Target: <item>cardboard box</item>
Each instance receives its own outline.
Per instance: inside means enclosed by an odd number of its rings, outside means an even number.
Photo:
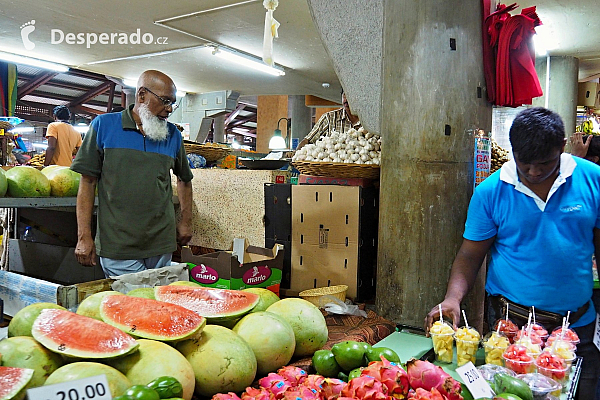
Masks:
[[[357,186],[318,185],[300,185],[292,187],[292,246],[291,269],[291,290],[298,291],[319,287],[343,284],[348,285],[347,297],[360,301],[371,299],[375,293],[375,279],[377,248],[378,204],[378,191],[374,188],[364,188]]]
[[[582,82],[578,84],[578,97],[577,106],[583,106],[594,107],[596,100],[598,89],[598,83],[594,82]]]
[[[267,248],[271,248],[275,246],[275,244],[280,244],[284,246],[284,257],[282,271],[281,288],[289,289],[291,280],[291,260],[292,248],[291,241],[288,241],[276,239],[266,238],[265,241],[265,245]]]
[[[360,178],[343,178],[329,177],[315,176],[300,174],[298,180],[298,184],[306,184],[329,185],[356,186],[369,187],[372,185],[372,181],[370,179]]]
[[[226,289],[241,289],[253,287],[260,287],[267,288],[278,294],[281,281],[284,256],[284,246],[278,243],[271,249],[247,245],[247,240],[235,239],[232,251],[223,251],[197,256],[193,255],[188,247],[183,247],[181,257],[182,261],[188,264],[190,272],[190,280],[203,286]]]
[[[282,184],[264,183],[265,209],[265,217],[264,221],[265,229],[265,238],[270,239],[286,241],[291,241],[291,214],[292,210],[291,199],[291,184]],[[270,248],[273,247],[265,242],[265,246]]]

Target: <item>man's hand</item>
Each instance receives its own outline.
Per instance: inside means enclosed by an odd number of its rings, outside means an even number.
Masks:
[[[191,228],[187,222],[186,224],[183,220],[177,223],[177,243],[182,246],[184,246],[189,243],[193,235],[192,229]]]
[[[584,158],[587,154],[590,145],[591,143],[592,137],[590,134],[584,144],[583,139],[583,132],[574,132],[570,138],[571,150],[571,154],[579,157]]]
[[[78,240],[75,250],[75,255],[78,261],[81,265],[88,266],[96,266],[96,251],[94,242],[91,237],[85,237]]]
[[[460,302],[456,301],[452,299],[445,299],[441,304],[442,311],[442,315],[452,320],[453,324],[453,328],[456,330],[460,321]],[[429,334],[429,330],[434,322],[439,319],[439,306],[435,306],[428,314],[425,319],[424,328],[428,336]]]

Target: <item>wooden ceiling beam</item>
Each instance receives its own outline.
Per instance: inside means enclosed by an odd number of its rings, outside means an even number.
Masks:
[[[58,72],[44,72],[34,77],[28,82],[24,85],[17,89],[18,99],[20,99],[36,90],[36,89],[49,81],[57,75],[58,75]]]
[[[105,114],[106,112],[88,107],[80,105],[74,106],[74,108],[77,111],[91,115],[95,115],[94,116]]]
[[[113,104],[115,92],[115,86],[116,86],[114,82],[111,82],[110,88],[109,91],[107,106],[107,112],[110,112],[113,107]]]
[[[239,104],[238,104],[235,110],[231,112],[224,122],[225,127],[227,127],[232,121],[236,119],[236,118],[239,114],[246,106],[245,104],[241,103]]]
[[[84,94],[77,98],[70,101],[68,106],[77,106],[89,101],[99,95],[104,93],[110,89],[111,85],[114,85],[114,82],[107,81],[96,87],[90,90]]]
[[[242,125],[245,123],[250,122],[255,122],[257,121],[257,117],[256,115],[252,115],[241,119],[235,120],[231,123],[228,125],[231,127]]]
[[[60,81],[50,80],[43,85],[54,87],[66,89],[77,90],[82,92],[86,92],[93,87],[87,86],[83,86],[83,85],[65,82]],[[28,82],[35,78],[35,76],[19,74],[18,79],[23,81]],[[116,92],[119,92],[121,90],[116,89]]]

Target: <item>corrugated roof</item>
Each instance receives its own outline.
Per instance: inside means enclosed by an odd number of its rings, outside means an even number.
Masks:
[[[61,88],[45,84],[41,86],[36,89],[37,91],[52,94],[58,94],[73,97],[78,97],[84,94],[86,92],[74,89]]]
[[[21,100],[25,101],[29,101],[39,103],[57,105],[63,105],[68,103],[68,101],[59,100],[36,96],[30,95],[25,95]]]
[[[45,70],[31,66],[26,65],[22,64],[18,64],[17,66],[17,70],[18,74],[33,75],[37,75]]]
[[[55,81],[74,84],[84,86],[91,88],[98,86],[100,81],[76,76],[69,75],[64,73],[61,73],[53,78],[54,82]]]

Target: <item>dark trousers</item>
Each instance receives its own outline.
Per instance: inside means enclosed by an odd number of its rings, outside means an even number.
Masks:
[[[583,358],[582,368],[577,391],[576,399],[581,400],[600,400],[600,394],[596,392],[599,385],[600,373],[600,352],[593,343],[593,338],[595,325],[595,321],[583,327],[573,328],[579,337],[581,342],[577,346],[576,354]],[[487,299],[487,321],[491,329],[494,325],[495,321],[504,317],[499,310],[494,309],[491,305],[489,299]]]

